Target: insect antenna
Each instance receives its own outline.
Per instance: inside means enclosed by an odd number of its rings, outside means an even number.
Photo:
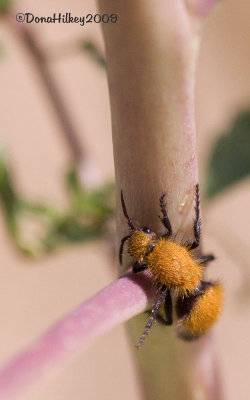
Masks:
[[[135,230],[135,228],[133,223],[131,219],[128,215],[124,199],[123,195],[123,191],[121,189],[121,202],[124,215],[126,217],[127,221],[128,224],[131,230]]]
[[[145,329],[136,347],[138,348],[136,349],[140,349],[143,343],[148,335],[150,329],[152,325],[156,319],[158,312],[162,304],[165,300],[166,296],[166,293],[165,290],[154,304],[151,311],[148,321],[145,327]]]

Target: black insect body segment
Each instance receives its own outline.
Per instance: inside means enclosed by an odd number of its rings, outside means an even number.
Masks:
[[[195,185],[195,208],[194,231],[194,238],[193,242],[184,244],[175,242],[172,235],[172,229],[170,221],[167,214],[167,207],[166,196],[164,193],[160,199],[160,204],[161,216],[159,217],[165,229],[164,234],[159,238],[147,227],[135,227],[131,219],[128,215],[122,191],[121,192],[121,201],[124,214],[130,229],[130,233],[121,240],[119,259],[122,264],[122,255],[125,242],[128,241],[127,250],[133,260],[133,272],[137,273],[148,268],[153,275],[160,290],[159,296],[153,307],[147,324],[137,346],[140,349],[153,323],[157,317],[160,306],[164,303],[166,316],[165,324],[172,325],[172,307],[171,292],[177,293],[177,300],[176,309],[179,320],[177,324],[177,332],[179,337],[189,340],[197,338],[206,333],[216,321],[222,309],[223,299],[223,289],[221,285],[202,281],[203,271],[205,265],[214,259],[214,255],[206,255],[196,259],[191,251],[198,247],[200,242],[200,230],[201,226],[200,211],[199,185]]]

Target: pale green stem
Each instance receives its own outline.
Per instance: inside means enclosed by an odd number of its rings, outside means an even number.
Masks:
[[[163,232],[158,218],[159,210],[159,197],[166,191],[168,202],[168,211],[173,228],[180,238],[193,239],[193,213],[194,185],[198,182],[194,113],[194,83],[196,55],[199,39],[198,30],[200,22],[194,12],[194,2],[188,6],[181,0],[136,1],[130,0],[99,0],[100,13],[118,14],[117,24],[110,23],[103,26],[107,57],[107,62],[112,120],[114,155],[117,188],[118,220],[118,240],[129,232],[120,205],[120,190],[123,189],[129,215],[142,226],[147,225],[158,233]],[[153,327],[147,340],[140,351],[135,352],[140,366],[146,398],[150,400],[209,399],[218,400],[220,396],[212,340],[210,335],[193,344],[182,342],[176,338],[173,329],[164,327]],[[133,344],[137,342],[144,328],[147,316],[143,315],[129,323]]]

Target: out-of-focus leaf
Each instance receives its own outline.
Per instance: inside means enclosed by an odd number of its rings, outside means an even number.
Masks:
[[[77,193],[72,200],[73,205],[72,206],[76,214],[85,214],[91,218],[100,218],[108,216],[108,215],[113,214],[114,206],[114,185],[107,185],[97,190],[87,192]]]
[[[70,168],[66,175],[66,187],[71,200],[71,206],[72,210],[75,215],[84,215],[87,220],[99,219],[101,221],[106,219],[113,215],[115,206],[114,199],[115,185],[111,183],[104,185],[98,189],[96,189],[89,191],[85,190],[81,185],[78,177],[76,169]]]
[[[0,13],[8,11],[11,9],[12,2],[9,0],[0,0]]]
[[[68,243],[68,244],[76,242],[83,242],[88,240],[92,240],[102,236],[103,232],[99,226],[94,226],[94,224],[84,224],[77,218],[72,215],[65,215],[55,223],[51,225],[50,230],[47,231],[45,236],[41,240],[42,245],[45,252],[49,252],[53,250],[57,247],[64,244]]]
[[[73,194],[73,195],[81,190],[82,190],[78,177],[77,171],[75,167],[73,166],[72,166],[66,171],[65,180],[66,188],[69,194]]]
[[[209,163],[208,169],[207,188],[206,192],[208,199],[216,195],[221,191],[227,188],[242,178],[250,174],[250,111],[245,111],[237,117],[228,131],[221,136],[219,138],[215,144]]]
[[[69,203],[67,209],[63,211],[59,211],[55,206],[41,203],[36,203],[28,201],[20,196],[14,185],[14,181],[9,167],[4,157],[0,153],[0,199],[5,216],[7,226],[10,234],[17,247],[24,255],[35,257],[50,252],[58,247],[68,243],[79,242],[99,238],[105,234],[107,227],[106,223],[111,218],[114,213],[114,184],[105,185],[98,190],[88,191],[81,187],[79,181],[75,167],[71,168],[66,175],[66,185],[69,196]],[[34,235],[34,227],[36,230]]]
[[[0,61],[3,59],[5,51],[4,52],[4,47],[2,42],[0,42]]]
[[[104,68],[106,68],[106,63],[105,59],[103,55],[97,47],[92,41],[88,40],[83,40],[81,43],[81,48],[90,56],[92,60],[98,64],[100,66]]]
[[[21,203],[22,211],[26,213],[31,214],[37,215],[48,219],[49,220],[57,219],[59,214],[58,213],[55,209],[50,206],[43,204],[39,203],[35,203],[29,202],[22,200]]]
[[[2,207],[6,217],[7,225],[8,229],[12,235],[17,235],[17,214],[19,210],[20,206],[20,200],[14,188],[14,183],[10,171],[10,169],[2,152],[1,151],[0,158],[0,198],[2,205]]]

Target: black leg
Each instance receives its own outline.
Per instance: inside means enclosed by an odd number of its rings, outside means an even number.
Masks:
[[[166,293],[167,292],[162,292],[161,295],[155,303],[151,311],[150,316],[147,323],[145,327],[145,329],[137,345],[137,348],[140,349],[147,336],[152,325],[156,319],[158,312],[161,306],[165,299]]]
[[[200,230],[201,226],[200,211],[200,199],[199,184],[196,184],[195,189],[195,210],[194,229],[194,235],[195,239],[190,245],[190,250],[192,250],[198,247],[200,242]]]
[[[123,248],[126,241],[127,240],[129,239],[130,235],[128,235],[124,237],[121,240],[120,248],[119,249],[119,262],[121,266],[122,264],[122,260]]]
[[[178,297],[177,301],[176,302],[176,310],[177,316],[178,318],[182,318],[190,313],[199,295],[195,292],[196,293],[191,293],[187,296],[183,297],[183,296]]]
[[[156,245],[156,243],[151,243],[153,244],[149,245],[147,252],[145,253],[145,257],[149,255],[154,249]]]
[[[134,273],[136,273],[140,272],[148,268],[148,265],[146,264],[141,264],[137,261],[133,264],[132,269]]]
[[[168,237],[172,234],[172,229],[170,221],[167,214],[167,209],[166,194],[164,193],[160,198],[160,208],[162,215],[162,217],[159,216],[160,219],[167,231],[163,236]]]
[[[171,295],[169,290],[166,291],[166,296],[164,304],[165,315],[166,319],[164,318],[160,315],[157,316],[157,320],[161,323],[168,326],[172,325],[173,321],[172,316],[172,300]]]
[[[173,321],[172,316],[172,300],[171,295],[169,290],[167,290],[166,295],[164,306],[165,313],[166,317],[166,321],[165,321],[167,325],[172,325]]]
[[[165,316],[167,318],[163,318],[159,313],[157,316],[157,321],[164,325],[169,325],[169,326],[173,324],[173,319],[172,315],[173,311],[172,299],[171,297],[170,290],[168,290],[164,293],[166,293],[166,296],[164,304]]]
[[[211,261],[215,260],[215,258],[213,254],[211,254],[202,256],[198,259],[195,261],[198,261],[200,264],[205,265]]]

